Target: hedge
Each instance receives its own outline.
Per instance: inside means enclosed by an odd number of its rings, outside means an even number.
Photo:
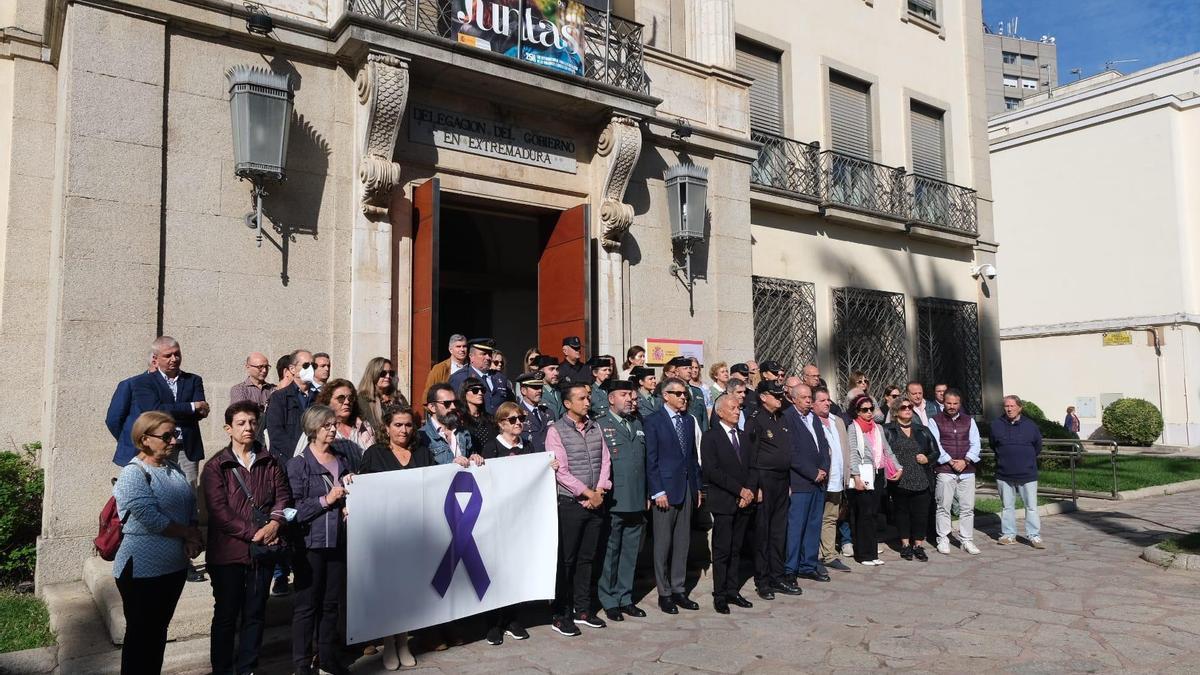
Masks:
[[[14,584],[24,581],[32,580],[36,561],[36,539],[41,529],[43,482],[43,471],[35,465],[36,453],[41,444],[29,444],[24,447],[24,453],[0,452],[0,584]]]
[[[1164,423],[1161,413],[1153,404],[1146,400],[1133,398],[1124,398],[1116,401],[1104,409],[1102,423],[1106,434],[1121,444],[1130,445],[1149,446],[1162,434]]]

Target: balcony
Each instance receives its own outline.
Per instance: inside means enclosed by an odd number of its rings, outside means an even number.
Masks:
[[[908,198],[908,219],[910,223],[932,226],[971,236],[977,236],[976,192],[968,188],[910,173],[905,179]]]
[[[643,28],[641,24],[616,17],[602,10],[585,7],[582,19],[583,38],[580,49],[582,60],[581,77],[636,94],[649,94],[649,84],[644,67]],[[452,19],[453,5],[449,0],[348,0],[348,12],[407,30],[456,43]],[[516,48],[520,52],[519,39]]]
[[[827,150],[821,153],[822,190],[822,202],[827,205],[849,208],[888,218],[905,219],[906,209],[904,170],[895,168],[834,151]]]
[[[820,198],[821,179],[819,167],[819,143],[804,143],[776,135],[752,131],[752,140],[762,144],[757,159],[751,166],[751,183],[815,200]]]

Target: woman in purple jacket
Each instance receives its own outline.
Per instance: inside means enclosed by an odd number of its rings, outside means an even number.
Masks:
[[[337,431],[337,421],[334,411],[327,406],[316,404],[307,409],[301,419],[301,427],[308,440],[307,448],[288,462],[287,473],[297,511],[297,519],[303,536],[303,545],[294,558],[295,588],[294,611],[292,628],[293,644],[292,649],[295,672],[299,675],[312,674],[312,643],[315,630],[320,670],[336,675],[343,675],[350,672],[339,658],[338,619],[346,566],[345,491],[343,486],[350,473],[350,461],[334,443]]]

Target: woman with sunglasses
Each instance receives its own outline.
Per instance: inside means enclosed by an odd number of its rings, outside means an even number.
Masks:
[[[498,432],[497,424],[493,421],[493,416],[487,413],[485,407],[485,386],[482,380],[472,376],[465,379],[462,384],[458,393],[458,399],[466,404],[460,406],[461,426],[471,437],[473,447],[478,452],[490,440],[494,439]]]
[[[360,418],[357,400],[357,392],[353,384],[348,380],[339,378],[328,381],[318,392],[315,404],[331,407],[334,412],[336,420],[336,432],[334,443],[340,446],[342,453],[349,458],[351,467],[356,470],[361,462],[364,450],[375,443],[376,432],[373,426]],[[303,448],[298,445],[297,453]]]
[[[849,473],[853,481],[853,545],[855,560],[864,565],[871,566],[884,564],[878,554],[877,527],[877,515],[881,499],[885,493],[888,480],[884,465],[899,466],[881,426],[875,423],[876,408],[871,397],[862,393],[851,401],[850,410],[854,411],[855,417],[849,429],[850,460]]]
[[[892,501],[893,513],[901,544],[901,557],[906,560],[916,559],[925,563],[928,559],[923,547],[927,532],[932,493],[934,464],[940,453],[938,444],[927,427],[913,423],[914,407],[910,401],[898,397],[891,405],[891,420],[884,427],[885,438],[898,460],[902,471],[898,481],[888,484],[888,492]]]
[[[360,473],[364,474],[420,468],[434,466],[435,462],[430,450],[418,441],[416,419],[413,410],[407,406],[394,405],[384,409],[382,414],[383,430],[386,440],[369,447],[364,455]],[[383,665],[388,670],[397,670],[400,666],[411,667],[417,664],[409,646],[409,637],[407,632],[383,638]]]
[[[132,425],[130,437],[138,453],[120,472],[112,491],[122,522],[123,537],[114,559],[113,572],[122,601],[126,627],[121,657],[121,674],[157,673],[161,671],[168,627],[183,589],[190,562],[203,549],[195,498],[191,487],[179,465],[169,459],[183,435],[170,415],[157,411],[141,413]]]
[[[646,356],[646,352],[645,348],[639,345],[634,345],[627,349],[627,356],[622,366],[621,373],[621,379],[629,379],[633,369],[645,366]]]
[[[296,521],[303,536],[294,558],[295,590],[292,630],[292,656],[296,674],[307,675],[313,672],[313,643],[317,645],[320,670],[335,675],[350,673],[339,657],[338,624],[346,561],[346,487],[352,474],[350,461],[335,442],[339,423],[334,410],[323,404],[314,404],[302,415],[301,424],[307,444],[303,451],[289,461],[286,471],[297,511]]]
[[[541,355],[539,350],[535,347],[526,350],[522,364],[523,369],[521,373],[537,372],[539,369],[537,363],[538,359]]]
[[[884,390],[882,403],[886,416],[885,421],[890,421],[892,407],[894,402],[902,397],[903,393],[901,387],[895,384],[889,384]]]
[[[384,357],[375,357],[368,362],[358,386],[357,395],[357,402],[359,417],[368,424],[378,437],[383,435],[382,411],[392,405],[408,406],[410,402],[395,388],[396,372],[391,361]]]
[[[853,371],[850,376],[850,382],[852,386],[846,397],[848,413],[852,415],[855,409],[851,404],[854,399],[860,395],[866,395],[870,398],[870,380],[864,371]],[[875,407],[874,420],[878,423],[884,423],[887,409],[879,405],[875,399],[871,396],[871,404]]]

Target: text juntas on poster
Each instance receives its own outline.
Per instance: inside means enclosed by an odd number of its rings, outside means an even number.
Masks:
[[[353,643],[422,628],[527,601],[553,598],[558,544],[555,482],[546,452],[491,460],[483,466],[465,469],[452,465],[356,476],[348,498],[347,597],[347,641]]]
[[[576,0],[453,0],[452,30],[454,39],[461,43],[520,59],[570,74],[583,75],[584,27],[586,12],[584,5]]]

